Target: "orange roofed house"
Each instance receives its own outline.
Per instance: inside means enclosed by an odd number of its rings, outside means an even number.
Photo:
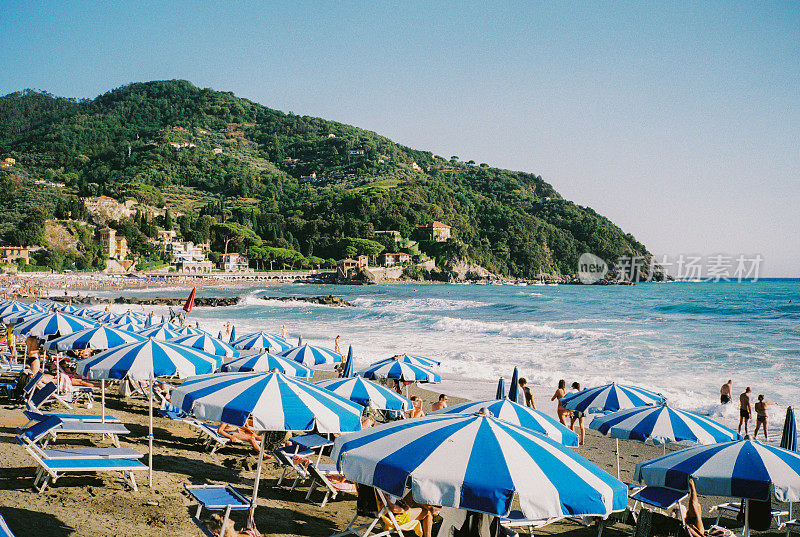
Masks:
[[[451,226],[438,221],[433,221],[433,222],[417,227],[415,231],[417,236],[424,240],[433,240],[439,242],[446,242],[451,236]]]
[[[402,252],[397,253],[384,253],[379,256],[379,264],[383,266],[391,266],[399,264],[407,263],[411,262],[411,258],[410,254]]]
[[[245,255],[238,253],[227,253],[220,256],[220,268],[226,272],[249,272],[249,260]]]

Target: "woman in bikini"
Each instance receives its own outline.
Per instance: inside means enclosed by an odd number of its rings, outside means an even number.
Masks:
[[[400,526],[404,525],[411,520],[420,520],[423,532],[423,537],[432,537],[433,522],[434,516],[438,514],[441,509],[425,504],[419,504],[413,500],[412,493],[410,490],[403,498],[393,502],[391,495],[385,495],[387,508],[391,511]]]
[[[557,400],[558,404],[557,412],[557,416],[561,424],[566,426],[565,417],[570,415],[571,411],[567,409],[562,406],[562,399],[566,394],[566,383],[564,379],[560,379],[558,385],[558,387],[550,401]]]

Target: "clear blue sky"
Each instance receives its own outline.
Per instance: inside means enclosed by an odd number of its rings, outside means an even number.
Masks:
[[[273,108],[332,119],[374,130],[408,146],[541,175],[567,198],[597,209],[659,254],[762,254],[765,274],[800,276],[800,3],[653,3],[463,2],[151,2],[23,2],[0,0],[0,95],[30,87],[64,96],[91,97],[129,82],[177,78],[187,79],[199,86],[231,91]]]

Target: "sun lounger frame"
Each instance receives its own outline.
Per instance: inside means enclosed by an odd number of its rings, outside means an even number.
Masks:
[[[203,508],[211,510],[219,510],[224,511],[222,526],[224,528],[227,524],[231,511],[248,510],[252,507],[252,500],[248,500],[244,495],[228,484],[184,485],[184,489],[198,502],[197,510],[192,520],[198,527],[205,534],[209,537],[219,537],[202,524],[200,517]],[[209,503],[202,498],[204,491],[210,491],[213,490],[224,491],[236,503]]]
[[[27,450],[39,467],[35,476],[33,486],[41,494],[50,484],[54,484],[64,474],[75,473],[118,471],[128,478],[134,491],[139,491],[135,480],[134,471],[148,470],[148,466],[137,460],[131,459],[117,459],[97,457],[93,458],[67,459],[44,459],[32,450]]]

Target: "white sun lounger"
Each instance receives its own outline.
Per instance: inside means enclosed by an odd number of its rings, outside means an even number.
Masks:
[[[34,480],[34,487],[40,493],[44,491],[50,483],[54,483],[58,478],[67,473],[76,473],[99,472],[118,471],[129,477],[133,490],[138,490],[133,472],[147,470],[148,466],[135,459],[98,457],[92,458],[78,458],[44,459],[29,451],[31,455],[40,467]]]
[[[42,459],[67,459],[90,458],[118,458],[139,459],[143,457],[143,454],[131,448],[115,448],[77,447],[52,449],[42,448],[32,441],[25,435],[18,435],[16,438],[18,442],[29,451],[35,451]]]
[[[120,423],[119,419],[109,415],[102,416],[102,415],[77,414],[45,413],[28,410],[24,410],[23,413],[29,420],[22,428],[24,429],[34,422],[40,422],[52,416],[58,417],[64,422],[104,423]]]

